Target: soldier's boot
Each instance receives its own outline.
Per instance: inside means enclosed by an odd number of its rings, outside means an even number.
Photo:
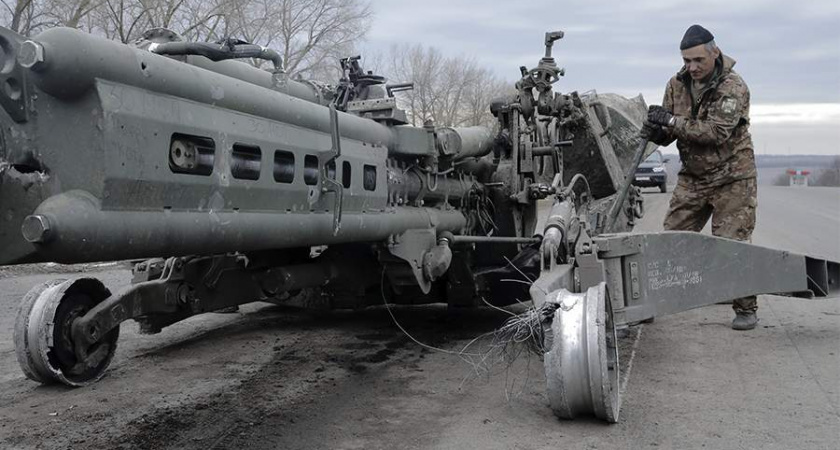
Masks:
[[[743,312],[736,312],[736,317],[733,319],[731,327],[735,330],[750,330],[754,329],[759,321],[755,312],[751,311],[745,311]]]

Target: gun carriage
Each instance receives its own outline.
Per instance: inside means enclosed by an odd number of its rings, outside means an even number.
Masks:
[[[268,49],[232,40],[216,44],[183,42],[177,34],[156,28],[130,47],[67,28],[55,28],[29,39],[0,28],[0,237],[0,264],[135,260],[133,283],[112,294],[99,280],[84,277],[48,282],[33,288],[22,301],[15,328],[16,355],[26,376],[38,382],[84,386],[101,378],[115,353],[120,323],[134,318],[148,334],[196,314],[259,300],[281,301],[313,287],[335,308],[382,304],[381,289],[396,304],[444,302],[454,306],[506,305],[531,297],[537,306],[556,305],[546,321],[546,369],[551,407],[564,419],[590,413],[608,421],[618,420],[616,327],[752,293],[832,294],[836,290],[840,269],[835,263],[692,233],[626,234],[643,212],[642,198],[629,183],[638,160],[654,149],[636,135],[646,109],[643,100],[606,95],[553,92],[553,85],[563,73],[550,53],[563,32],[546,33],[545,56],[534,69],[523,68],[515,92],[491,105],[499,128],[410,126],[394,95],[411,84],[387,84],[384,78],[363,70],[357,57],[341,61],[344,75],[337,87],[293,79],[284,73],[280,56]],[[538,200],[554,201],[541,233],[536,235]],[[233,60],[256,57],[274,63],[268,72]],[[524,276],[536,281],[531,286],[503,281]]]

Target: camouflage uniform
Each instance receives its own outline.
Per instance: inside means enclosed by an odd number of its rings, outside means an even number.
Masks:
[[[698,91],[693,87],[691,78],[685,67],[668,82],[662,106],[676,116],[675,126],[666,128],[665,138],[657,144],[668,145],[676,139],[682,165],[664,224],[666,230],[700,231],[712,216],[712,233],[717,236],[749,242],[755,225],[756,209],[756,171],[753,147],[749,130],[749,91],[743,79],[732,70],[735,60],[721,54],[717,61],[715,70],[709,83]],[[755,295],[734,300],[733,307],[736,312],[756,311],[757,307]]]

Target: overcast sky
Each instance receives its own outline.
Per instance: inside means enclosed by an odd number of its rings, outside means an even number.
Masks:
[[[642,93],[648,103],[660,103],[666,82],[682,66],[678,45],[686,28],[697,22],[713,32],[720,49],[738,61],[736,68],[750,87],[752,103],[752,130],[757,153],[776,154],[819,154],[840,155],[840,0],[720,0],[685,2],[641,0],[631,1],[540,0],[526,1],[428,0],[422,1],[372,0],[376,16],[365,47],[373,51],[386,51],[392,43],[420,43],[436,47],[449,56],[468,55],[512,82],[518,78],[520,65],[535,67],[544,50],[543,39],[545,31],[563,30],[566,37],[554,44],[554,56],[560,66],[566,68],[566,75],[554,88],[563,92],[595,90],[633,96]]]

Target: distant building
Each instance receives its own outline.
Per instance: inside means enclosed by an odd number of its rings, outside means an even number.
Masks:
[[[808,186],[808,176],[811,172],[807,170],[801,170],[789,169],[785,172],[789,175],[789,186]]]

